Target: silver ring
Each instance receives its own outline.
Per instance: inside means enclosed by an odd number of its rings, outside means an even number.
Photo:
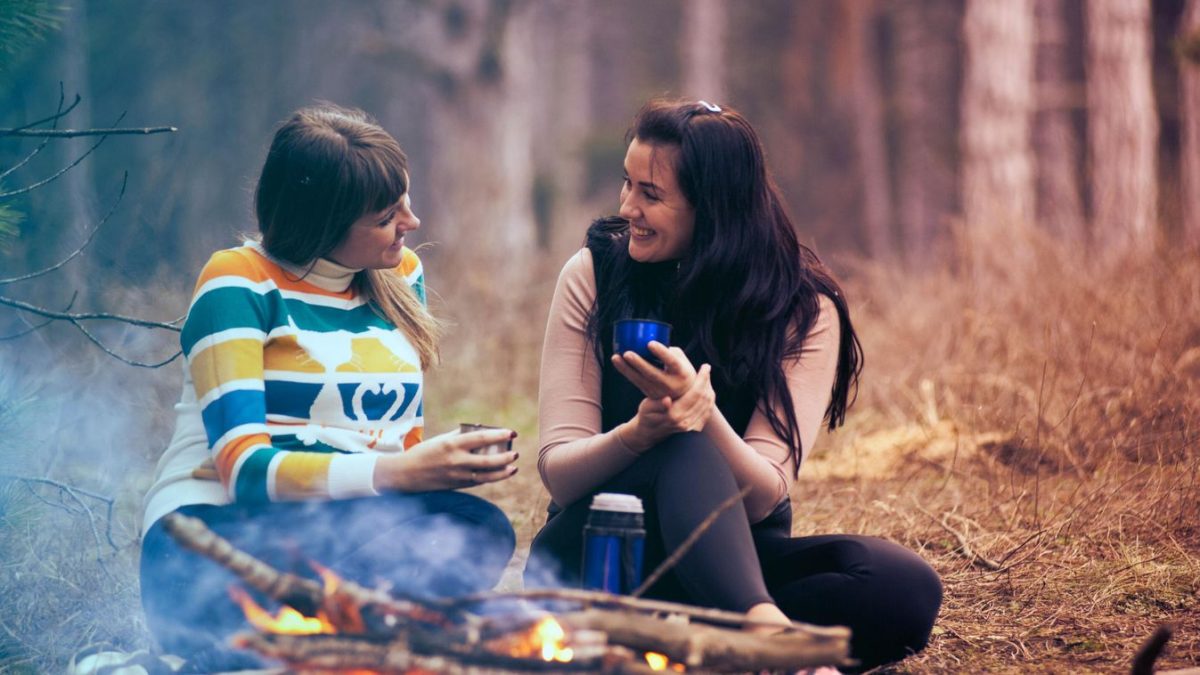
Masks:
[[[478,471],[473,470],[472,472],[471,470],[471,478],[472,482],[476,484],[480,483],[478,472]]]

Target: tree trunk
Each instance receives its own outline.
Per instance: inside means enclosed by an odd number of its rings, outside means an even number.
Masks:
[[[542,133],[533,146],[535,170],[533,193],[533,210],[537,226],[538,247],[551,251],[550,257],[556,266],[581,245],[588,216],[594,214],[583,207],[586,186],[585,163],[580,161],[587,136],[593,126],[592,86],[593,74],[591,54],[593,9],[591,3],[568,0],[542,0],[534,6],[537,35],[543,36],[534,43],[536,72],[532,80],[533,98],[537,103],[533,126]]]
[[[1026,257],[1023,252],[1013,251],[1011,247],[1022,248],[1029,240],[1010,234],[1030,225],[1033,209],[1034,185],[1030,141],[1030,125],[1033,106],[1033,21],[1032,0],[968,0],[963,24],[966,62],[962,94],[962,125],[964,233],[971,257],[977,262],[984,251],[997,251],[1009,259]],[[997,244],[1010,249],[997,249]]]
[[[1036,156],[1037,216],[1039,225],[1065,241],[1081,244],[1085,233],[1081,177],[1082,145],[1076,115],[1085,105],[1082,77],[1082,36],[1079,28],[1080,10],[1075,0],[1034,0],[1037,41],[1035,56],[1035,71],[1037,110],[1034,117],[1033,142]]]
[[[1191,58],[1182,59],[1179,65],[1181,94],[1182,155],[1181,160],[1182,238],[1184,243],[1192,247],[1200,246],[1200,50],[1193,50]],[[1200,46],[1200,0],[1188,0],[1181,23],[1181,39]]]
[[[429,99],[430,176],[415,180],[427,180],[437,188],[429,194],[429,204],[415,204],[418,214],[437,229],[428,235],[459,254],[504,262],[504,269],[520,268],[519,260],[531,254],[536,240],[532,208],[533,164],[532,98],[530,90],[533,67],[531,48],[533,40],[531,4],[517,0],[501,1],[475,0],[454,2],[430,2],[418,6],[386,5],[383,9],[386,22],[368,46],[387,66],[418,69],[432,88]]]
[[[1109,255],[1128,250],[1148,250],[1157,244],[1156,207],[1156,156],[1158,123],[1152,88],[1150,3],[1125,0],[1089,0],[1086,5],[1088,130],[1093,209],[1093,241],[1099,251]]]
[[[682,4],[683,15],[681,40],[683,73],[682,84],[684,95],[714,102],[725,101],[724,65],[725,61],[725,29],[727,13],[724,0],[688,0]]]
[[[896,181],[897,211],[905,256],[910,265],[918,267],[932,263],[947,250],[948,218],[956,209],[957,173],[958,86],[961,74],[957,67],[962,57],[957,39],[960,34],[961,10],[958,0],[908,0],[890,4],[894,38],[896,125],[897,138]]]
[[[843,39],[839,41],[849,82],[848,112],[854,119],[854,142],[858,177],[861,182],[863,237],[869,255],[877,260],[892,257],[893,245],[891,233],[892,206],[888,173],[889,168],[874,26],[879,11],[874,0],[862,0],[838,5]]]

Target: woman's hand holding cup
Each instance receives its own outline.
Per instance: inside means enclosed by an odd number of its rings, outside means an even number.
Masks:
[[[404,492],[417,492],[463,488],[508,479],[518,471],[514,463],[519,454],[511,450],[490,454],[482,454],[475,451],[498,445],[508,444],[518,434],[510,429],[490,428],[484,430],[463,432],[457,430],[422,441],[403,452],[384,454],[377,461],[374,476],[374,484],[377,490],[396,490]]]
[[[678,433],[703,430],[712,413],[715,401],[715,394],[710,381],[711,367],[704,363],[692,379],[691,387],[678,398],[667,396],[656,398],[648,397],[641,402],[633,419],[618,428],[618,433],[623,443],[636,452],[643,452],[673,434]]]
[[[612,362],[617,371],[632,383],[648,397],[653,399],[667,397],[678,399],[686,394],[692,387],[698,372],[680,347],[668,347],[657,341],[650,341],[647,350],[664,365],[660,368],[654,365],[634,351],[613,354]]]

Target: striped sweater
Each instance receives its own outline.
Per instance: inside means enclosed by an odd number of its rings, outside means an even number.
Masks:
[[[374,495],[373,474],[377,453],[402,450],[420,441],[423,433],[423,382],[419,356],[404,334],[378,315],[349,284],[355,271],[323,259],[308,273],[269,259],[258,244],[252,244],[215,253],[200,274],[181,336],[187,378],[192,385],[179,404],[176,436],[159,465],[158,479],[147,497],[146,525],[182,504],[251,502]],[[399,270],[424,300],[421,261],[407,248]],[[192,471],[201,464],[214,464],[222,489],[219,501],[210,481],[195,479]],[[198,454],[198,428],[203,427],[204,456]]]

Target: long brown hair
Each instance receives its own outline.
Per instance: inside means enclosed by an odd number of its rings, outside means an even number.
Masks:
[[[275,258],[304,267],[329,254],[344,240],[352,224],[365,214],[381,211],[395,204],[408,190],[407,157],[393,137],[364,111],[323,103],[296,111],[275,133],[255,191],[255,208],[264,249]],[[394,270],[362,270],[355,275],[352,286],[366,297],[376,312],[405,333],[420,356],[423,368],[436,362],[440,326],[409,286]]]

